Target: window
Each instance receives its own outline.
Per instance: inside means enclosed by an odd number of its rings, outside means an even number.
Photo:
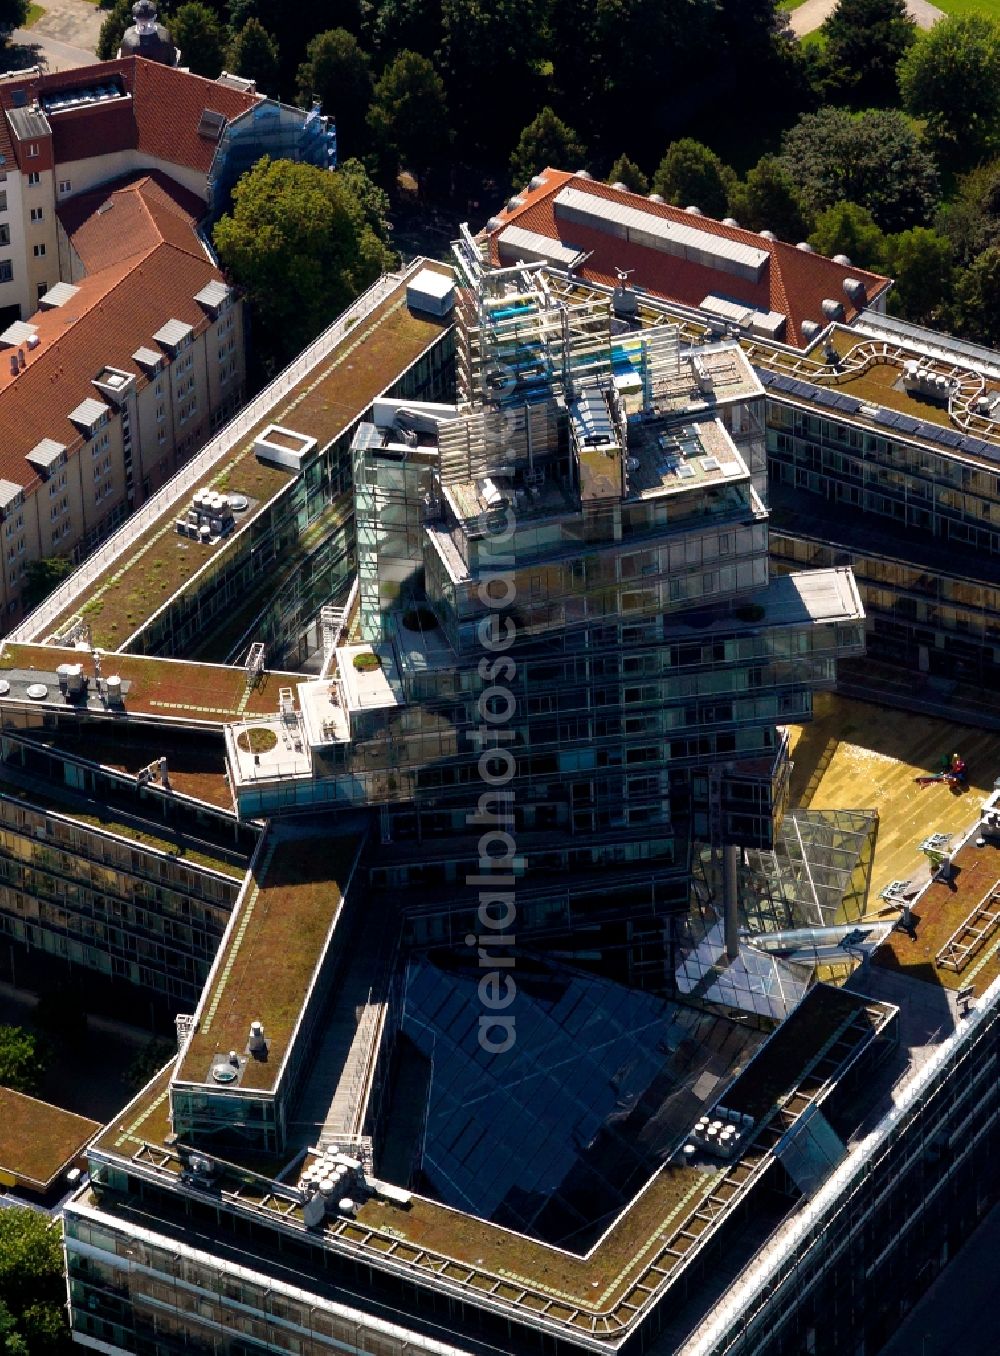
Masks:
[[[43,257],[46,252],[46,247],[44,243],[38,243],[33,246],[33,253],[35,257]]]
[[[0,211],[7,211],[7,201],[6,190],[0,192]]]
[[[28,158],[37,158],[39,154],[39,147],[38,143],[29,143],[27,147],[27,154]]]
[[[38,222],[43,220],[44,211],[43,208],[39,206],[30,208],[30,218],[32,222]]]
[[[10,244],[10,229],[8,225],[4,224],[0,226],[0,246],[6,246]]]
[[[28,185],[29,187],[38,186],[40,182],[40,173],[33,171],[28,174],[27,179]]]
[[[58,190],[60,194],[71,192],[71,181],[67,179],[65,180],[60,180],[58,186]]]
[[[13,267],[11,261],[7,260],[0,260],[0,283],[12,281],[13,277]]]
[[[44,282],[37,285],[37,293],[39,302],[48,290],[48,284]]]

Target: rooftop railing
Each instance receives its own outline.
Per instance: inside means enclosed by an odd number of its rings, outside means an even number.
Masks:
[[[231,454],[247,433],[269,413],[276,403],[307,376],[359,322],[367,317],[424,264],[419,258],[398,273],[384,274],[343,313],[188,462],[36,608],[5,637],[12,641],[42,640],[49,635],[58,619],[76,602],[85,598],[91,586],[114,564],[127,562],[135,545],[148,530],[169,515],[174,516],[177,503],[199,487],[222,460]]]

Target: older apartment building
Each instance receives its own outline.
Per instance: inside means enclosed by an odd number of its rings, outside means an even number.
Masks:
[[[258,96],[246,82],[216,82],[132,56],[45,77],[35,69],[0,81],[0,423],[6,432],[0,459],[0,610],[9,621],[22,614],[29,562],[57,554],[80,560],[186,460],[241,405],[244,388],[244,340],[240,302],[223,280],[199,225],[222,211],[234,180],[265,152],[327,166],[334,160],[334,139],[327,120]]]

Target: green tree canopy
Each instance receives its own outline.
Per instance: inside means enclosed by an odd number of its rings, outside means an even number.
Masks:
[[[512,97],[520,108],[539,107],[542,89],[541,70],[547,51],[548,0],[441,0],[441,40],[438,62],[447,87],[447,101],[455,120],[454,125],[463,145],[470,152],[498,155],[506,153],[510,145],[510,126],[500,110],[509,109]]]
[[[234,35],[226,56],[227,67],[232,73],[254,81],[259,92],[272,95],[278,94],[279,70],[279,53],[277,43],[257,19],[251,18]]]
[[[711,149],[691,138],[682,138],[672,143],[653,176],[652,189],[671,203],[684,207],[691,205],[696,206],[706,215],[717,218],[726,215],[730,193],[736,184],[736,175]]]
[[[356,155],[363,151],[368,141],[367,117],[372,98],[373,84],[369,58],[354,35],[343,29],[331,29],[317,34],[310,42],[306,50],[306,61],[298,68],[297,79],[300,106],[309,107],[313,100],[319,99],[325,112],[336,119],[338,153],[349,156]]]
[[[24,607],[28,611],[39,605],[61,581],[73,573],[75,566],[67,556],[52,556],[47,558],[29,562],[26,571],[26,585],[23,596]]]
[[[888,305],[891,312],[920,325],[934,326],[943,323],[954,291],[954,269],[952,244],[948,238],[927,227],[914,227],[907,231],[887,237],[884,265],[896,282],[889,296]]]
[[[793,177],[776,156],[765,156],[748,173],[744,181],[733,186],[730,192],[729,203],[730,213],[744,226],[754,231],[770,230],[781,240],[795,243],[806,238],[811,228],[811,216],[805,207]]]
[[[581,167],[586,158],[586,152],[577,134],[555,114],[551,107],[545,106],[522,131],[509,162],[511,179],[516,188],[522,187],[535,175],[546,167],[576,169]]]
[[[124,33],[134,22],[131,10],[135,0],[114,0],[112,7],[107,13],[101,24],[96,50],[97,58],[103,61],[113,59],[117,56]]]
[[[45,1066],[44,1051],[37,1037],[24,1028],[4,1024],[0,1029],[0,1085],[23,1093],[33,1093],[37,1091]],[[0,1219],[4,1213],[0,1210]]]
[[[908,119],[897,110],[871,110],[855,115],[844,109],[828,107],[804,116],[783,137],[781,163],[798,185],[807,209],[817,212],[845,200],[866,207],[883,230],[898,231],[927,221],[939,196],[936,164]]]
[[[190,0],[181,5],[171,17],[169,30],[173,41],[180,51],[180,62],[194,73],[214,79],[219,75],[222,69],[225,55],[225,29],[211,8],[197,0]]]
[[[383,173],[393,179],[401,166],[411,170],[418,179],[444,162],[450,142],[448,104],[443,80],[427,57],[411,52],[401,52],[382,74],[375,87],[373,101],[368,114],[368,124],[383,165]]]
[[[996,348],[1000,343],[1000,247],[994,246],[984,251],[964,270],[958,274],[951,311],[953,324],[960,334],[974,342]]]
[[[16,1207],[0,1210],[0,1351],[9,1356],[46,1356],[70,1349],[64,1311],[65,1294],[60,1230],[48,1217],[34,1210]]]
[[[809,242],[816,251],[829,257],[839,253],[846,254],[858,267],[877,270],[884,266],[886,237],[867,210],[854,203],[845,201],[835,204],[818,215]]]
[[[940,209],[935,225],[946,236],[952,244],[955,260],[965,266],[982,251],[1000,242],[1000,159],[993,159],[974,168],[959,178],[952,199]]]
[[[394,261],[386,243],[372,228],[349,177],[305,164],[263,157],[234,187],[232,211],[220,218],[212,235],[222,266],[247,293],[258,324],[259,342],[268,346],[268,356],[277,363],[294,355]]]
[[[1000,134],[1000,21],[982,13],[948,17],[920,35],[900,63],[897,75],[904,105],[913,115],[926,120],[928,137],[953,163],[971,165],[996,145]]]
[[[828,86],[832,93],[860,107],[895,103],[898,96],[896,68],[916,37],[916,25],[907,13],[906,0],[840,0],[820,30],[825,40],[822,52],[822,61]]]
[[[627,189],[635,193],[648,194],[649,190],[649,181],[647,177],[642,171],[627,155],[623,154],[614,162],[608,175],[607,182],[611,184],[618,182],[623,183]]]
[[[28,14],[29,0],[0,0],[0,38],[4,39],[15,29],[24,25]]]

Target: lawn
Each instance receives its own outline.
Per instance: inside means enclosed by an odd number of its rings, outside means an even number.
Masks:
[[[983,14],[1000,19],[1000,0],[934,0],[938,8],[942,10],[946,15],[956,15],[963,16],[973,14]]]

